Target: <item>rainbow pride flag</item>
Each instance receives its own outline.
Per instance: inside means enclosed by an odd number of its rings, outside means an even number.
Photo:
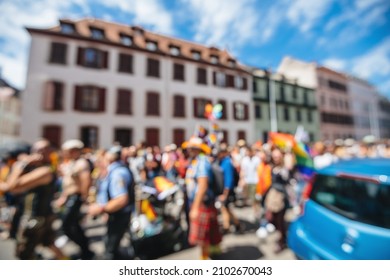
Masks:
[[[290,134],[273,132],[269,132],[269,140],[274,144],[280,148],[282,149],[291,148],[294,146],[295,141],[294,136]]]
[[[157,214],[152,204],[147,200],[142,200],[141,203],[141,212],[145,214],[149,221],[153,221],[157,218]]]

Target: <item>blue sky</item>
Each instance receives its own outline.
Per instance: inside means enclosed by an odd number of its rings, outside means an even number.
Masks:
[[[57,24],[59,18],[67,18],[76,19],[84,17],[94,17],[126,24],[138,24],[152,31],[222,48],[226,48],[241,62],[251,66],[271,68],[276,70],[283,56],[291,56],[304,61],[315,62],[366,79],[377,87],[379,91],[390,98],[390,1],[386,0],[220,0],[69,0],[0,0],[0,10],[3,14],[0,18],[0,66],[2,70],[2,76],[17,87],[23,88],[25,84],[30,37],[23,27],[50,27]]]

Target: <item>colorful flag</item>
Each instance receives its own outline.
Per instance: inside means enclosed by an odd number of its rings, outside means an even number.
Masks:
[[[156,190],[160,193],[167,190],[171,189],[174,185],[175,184],[166,178],[167,177],[162,176],[158,176],[153,179],[153,180]]]
[[[310,178],[314,173],[314,163],[312,157],[311,158],[309,147],[305,144],[301,142],[295,142],[294,146],[293,147],[293,151],[295,155],[297,163],[297,167],[300,173],[305,177]]]
[[[157,214],[152,204],[147,200],[142,200],[141,203],[141,212],[145,214],[149,221],[153,221],[157,218]]]
[[[269,138],[271,142],[277,146],[282,149],[291,148],[294,146],[295,140],[293,135],[284,133],[269,132]]]

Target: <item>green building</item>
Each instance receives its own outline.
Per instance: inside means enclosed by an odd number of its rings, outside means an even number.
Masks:
[[[320,134],[319,127],[319,117],[316,102],[315,89],[301,86],[297,84],[295,80],[286,79],[283,75],[276,73],[271,73],[265,70],[253,69],[253,90],[254,110],[255,132],[256,138],[264,142],[268,141],[268,131],[275,131],[292,134],[295,134],[297,127],[301,125],[307,133],[310,142],[319,140]]]

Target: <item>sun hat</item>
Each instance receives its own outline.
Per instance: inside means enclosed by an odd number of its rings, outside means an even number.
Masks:
[[[205,144],[201,138],[193,136],[187,141],[186,141],[182,144],[182,148],[185,149],[191,148],[194,149],[198,149],[205,153],[206,154],[210,154],[211,152],[211,148],[206,144]]]
[[[84,145],[83,142],[77,139],[72,139],[64,142],[62,146],[61,145],[62,150],[82,149],[83,149]]]

